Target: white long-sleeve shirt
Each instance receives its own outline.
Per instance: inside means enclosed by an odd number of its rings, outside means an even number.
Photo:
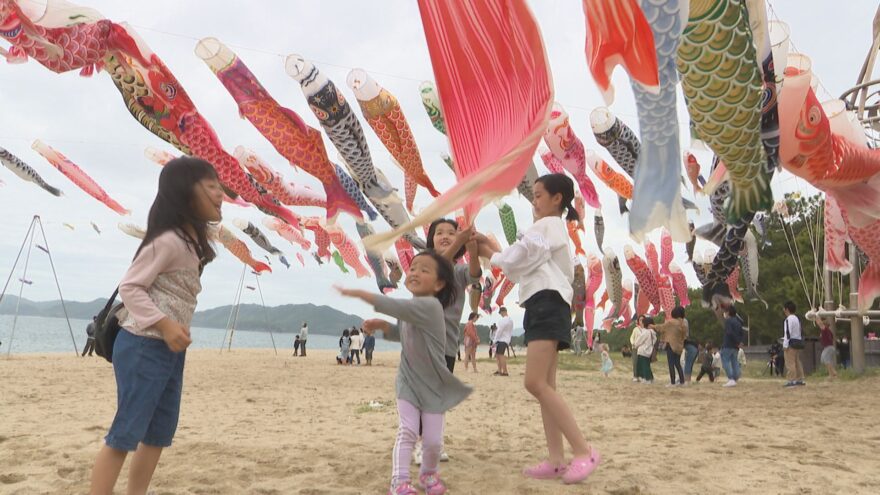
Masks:
[[[574,269],[570,250],[566,224],[561,217],[544,217],[535,222],[524,234],[522,238],[501,252],[492,256],[491,264],[500,267],[508,278],[519,285],[519,305],[523,304],[534,294],[543,290],[556,290],[564,301],[571,301],[573,296],[572,283],[574,276]]]
[[[637,350],[639,356],[649,357],[653,354],[654,346],[657,340],[655,331],[651,329],[642,329],[639,334],[635,342]]]
[[[789,348],[789,338],[798,339],[803,339],[800,322],[797,316],[793,314],[787,316],[783,324],[783,348]]]
[[[514,325],[512,319],[509,317],[503,317],[498,324],[498,328],[495,334],[495,342],[502,342],[510,344],[512,337],[512,333]]]

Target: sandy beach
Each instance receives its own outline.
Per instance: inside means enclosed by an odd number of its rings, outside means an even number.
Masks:
[[[686,388],[664,389],[665,363],[654,368],[659,382],[651,386],[632,384],[625,360],[618,357],[612,377],[605,379],[596,370],[560,370],[559,386],[573,407],[582,427],[605,460],[585,485],[567,487],[556,481],[529,481],[519,474],[520,468],[546,454],[537,403],[522,389],[523,364],[511,364],[511,378],[493,377],[494,363],[481,362],[479,374],[457,370],[457,375],[475,387],[472,397],[447,415],[446,448],[452,460],[440,465],[451,494],[546,494],[591,493],[636,494],[729,493],[875,493],[880,483],[880,434],[875,417],[880,404],[880,377],[830,383],[817,379],[795,390],[782,390],[779,380],[744,379],[741,386],[730,390],[708,382]],[[335,366],[333,351],[311,351],[306,359],[273,354],[271,350],[240,350],[225,354],[206,350],[189,352],[180,424],[174,446],[164,453],[151,487],[158,494],[378,494],[387,491],[397,419],[394,390],[397,356],[394,352],[376,353],[373,368]],[[92,462],[115,412],[115,383],[110,365],[99,358],[82,359],[67,355],[15,355],[0,362],[0,493],[86,493]],[[116,490],[124,494],[125,469]],[[386,404],[376,410],[369,407],[371,400]]]

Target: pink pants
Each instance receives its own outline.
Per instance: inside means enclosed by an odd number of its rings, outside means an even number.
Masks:
[[[410,480],[410,465],[413,448],[419,436],[419,430],[420,420],[422,427],[423,455],[420,470],[420,474],[437,472],[439,459],[442,447],[442,439],[445,414],[439,413],[428,413],[420,411],[416,406],[406,400],[398,399],[399,427],[393,452],[392,485],[396,485],[402,482]]]

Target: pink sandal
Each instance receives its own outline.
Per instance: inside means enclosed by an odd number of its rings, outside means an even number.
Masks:
[[[408,480],[390,488],[387,495],[418,495],[418,492]]]
[[[541,480],[553,479],[558,478],[566,472],[566,466],[562,465],[555,466],[546,460],[534,466],[526,467],[523,471],[524,475],[529,478]]]
[[[578,483],[587,479],[592,472],[597,468],[601,461],[601,457],[595,449],[591,448],[589,456],[577,457],[571,461],[562,477],[562,481],[566,484],[571,484]]]
[[[426,473],[419,476],[419,483],[427,495],[442,495],[446,493],[447,489],[444,483],[440,478],[438,473]]]

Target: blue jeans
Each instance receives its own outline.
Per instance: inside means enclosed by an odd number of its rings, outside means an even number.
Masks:
[[[738,381],[741,376],[741,372],[740,365],[737,359],[738,355],[738,349],[728,348],[721,348],[721,354],[722,364],[725,372],[729,380]]]
[[[121,328],[114,344],[113,367],[117,384],[117,411],[109,432],[105,439],[107,445],[117,450],[135,451],[139,443],[159,447],[167,447],[171,445],[178,424],[184,365],[186,352],[173,353],[164,341],[135,335]]]
[[[684,348],[685,359],[684,372],[686,379],[689,380],[692,375],[693,366],[697,358],[698,354],[698,350],[696,346],[690,344],[686,344]]]

